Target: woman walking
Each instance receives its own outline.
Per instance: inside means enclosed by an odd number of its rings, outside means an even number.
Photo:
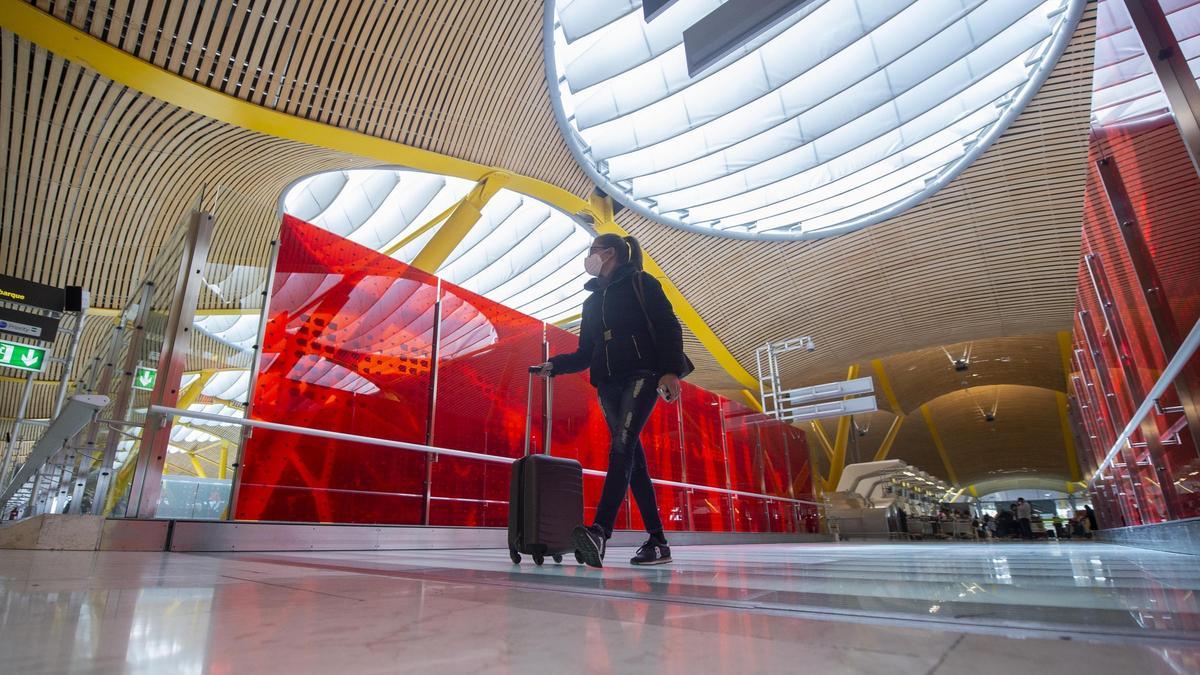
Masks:
[[[659,282],[642,270],[642,253],[636,238],[605,234],[595,238],[585,262],[585,270],[594,277],[584,287],[592,293],[583,304],[578,350],[553,357],[541,367],[544,377],[590,370],[589,380],[596,389],[611,438],[609,465],[593,525],[576,529],[573,536],[579,556],[590,566],[601,568],[607,541],[612,535],[615,520],[627,490],[631,489],[650,538],[640,547],[630,563],[640,565],[671,563],[671,554],[664,533],[640,435],[659,397],[671,403],[680,396],[680,379],[692,368],[683,351],[681,326]]]

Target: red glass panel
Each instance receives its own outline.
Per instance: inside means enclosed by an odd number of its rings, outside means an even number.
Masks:
[[[684,473],[681,431],[681,411],[679,402],[667,403],[660,400],[653,411],[641,437],[651,475],[655,479],[682,482]]]
[[[1098,466],[1159,376],[1181,339],[1200,316],[1200,237],[1196,236],[1195,205],[1200,198],[1200,180],[1170,114],[1147,114],[1136,120],[1126,120],[1092,128],[1083,228],[1085,264],[1081,266],[1079,307],[1091,317],[1076,324],[1075,341],[1082,346],[1090,339],[1099,356],[1078,359],[1073,406],[1079,421],[1075,428],[1085,437],[1089,455]],[[1131,439],[1137,447],[1122,450],[1114,460],[1114,466],[1093,482],[1095,506],[1105,526],[1112,527],[1198,516],[1190,474],[1200,469],[1200,455],[1187,420],[1177,413],[1153,412]],[[1179,376],[1179,388],[1170,388],[1157,401],[1168,410],[1200,389],[1200,368],[1192,364]],[[1098,34],[1109,36],[1119,33],[1112,24],[1125,12],[1099,12]],[[1141,46],[1133,39],[1124,46],[1135,51]]]
[[[768,515],[766,501],[762,499],[735,495],[730,500],[733,512],[734,530],[740,532],[769,532]]]
[[[697,489],[692,490],[688,500],[690,504],[692,526],[694,531],[730,531],[731,525],[731,508],[729,495],[724,493],[716,493]]]
[[[785,425],[783,436],[786,444],[786,450],[789,460],[790,476],[793,493],[792,498],[812,501],[816,500],[814,482],[816,476],[811,451],[807,444],[807,438],[803,431],[791,425]]]
[[[437,385],[432,445],[512,458],[523,455],[529,380],[527,367],[543,360],[543,323],[463,289],[444,283],[439,331]],[[472,526],[501,526],[506,524],[511,467],[471,459],[439,458],[432,466],[430,524]],[[543,401],[540,386],[535,388],[531,452],[542,452]]]
[[[285,217],[254,403],[255,417],[309,427],[410,442],[425,442],[430,392],[432,345],[438,279],[294,218]],[[297,435],[258,431],[247,441],[241,465],[241,486],[236,513],[239,519],[379,523],[420,523],[421,519],[425,458],[422,454]]]
[[[687,530],[687,497],[686,490],[669,486],[655,485],[655,491],[660,517],[665,530],[671,531]],[[638,509],[633,505],[631,516],[630,529],[637,530],[644,529],[644,523]]]
[[[767,503],[769,531],[779,533],[794,533],[798,531],[795,515],[795,510],[790,503],[770,500]]]
[[[693,484],[727,488],[727,477],[723,441],[724,437],[720,406],[722,399],[717,395],[685,382],[682,388],[681,402],[682,410],[684,460],[687,482]]]
[[[760,427],[768,419],[755,413],[747,407],[725,399],[720,399],[720,407],[724,431],[725,448],[730,484],[730,489],[757,493],[764,493],[762,471],[762,455],[759,437]]]

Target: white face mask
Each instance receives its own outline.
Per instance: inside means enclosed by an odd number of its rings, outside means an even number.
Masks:
[[[586,273],[592,276],[596,277],[600,276],[604,263],[603,259],[599,253],[592,253],[584,260],[584,265]]]

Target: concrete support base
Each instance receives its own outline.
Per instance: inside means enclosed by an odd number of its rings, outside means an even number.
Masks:
[[[46,514],[0,526],[0,549],[93,551],[99,548],[105,520],[102,516],[58,514]]]

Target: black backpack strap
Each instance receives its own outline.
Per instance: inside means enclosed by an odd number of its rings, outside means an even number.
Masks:
[[[633,274],[633,288],[644,317],[645,317],[648,330],[653,341],[657,344],[657,335],[653,323],[650,318],[646,307],[644,289],[644,271],[639,270]]]

